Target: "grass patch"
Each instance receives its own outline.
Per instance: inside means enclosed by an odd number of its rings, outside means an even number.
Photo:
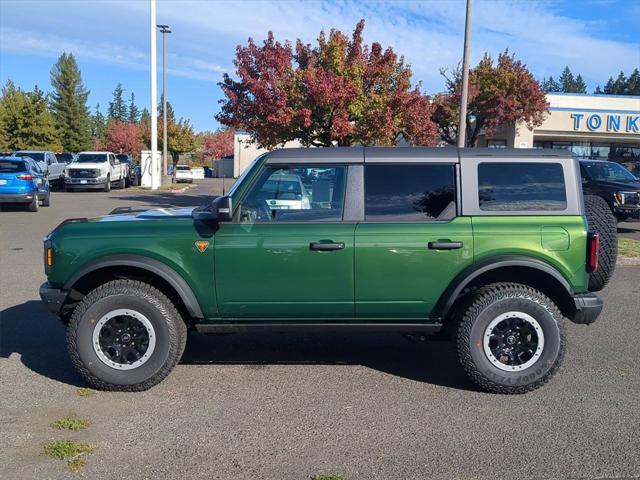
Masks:
[[[71,472],[77,473],[83,469],[86,465],[87,462],[85,458],[81,457],[67,461],[67,466]]]
[[[341,475],[329,474],[319,474],[321,475],[316,475],[312,477],[312,480],[348,480],[345,476]]]
[[[634,258],[640,257],[640,241],[632,239],[626,238],[619,238],[618,243],[618,255],[620,256]]]
[[[83,388],[79,388],[77,392],[79,396],[86,397],[86,396],[90,396],[96,393],[96,392],[94,389],[86,387],[81,387]]]
[[[65,440],[63,441],[53,441],[48,443],[43,446],[44,453],[49,456],[56,459],[72,461],[85,454],[92,453],[95,449],[95,447],[89,444]]]
[[[69,415],[57,420],[51,424],[51,427],[62,430],[66,430],[77,431],[85,429],[91,425],[91,420],[84,418],[80,418],[74,415]]]

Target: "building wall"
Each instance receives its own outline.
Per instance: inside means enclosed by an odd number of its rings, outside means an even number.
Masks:
[[[241,132],[236,132],[234,139],[234,153],[233,176],[236,178],[240,176],[243,171],[247,168],[254,159],[260,155],[269,151],[268,149],[260,148],[251,140],[251,136],[247,133]],[[295,148],[303,146],[297,141],[290,141],[277,148]]]

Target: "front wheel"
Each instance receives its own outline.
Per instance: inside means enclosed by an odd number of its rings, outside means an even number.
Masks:
[[[177,364],[184,350],[187,335],[185,323],[172,302],[160,291],[146,283],[130,280],[115,280],[98,287],[83,298],[72,314],[67,333],[67,346],[73,363],[81,375],[93,386],[101,390],[142,391],[150,388],[164,379]]]
[[[104,187],[104,192],[110,192],[111,188],[111,183],[110,176],[107,176],[106,181]]]
[[[457,334],[457,346],[459,359],[465,371],[474,382],[484,390],[495,393],[508,394],[524,393],[536,389],[553,377],[561,365],[566,349],[566,341],[562,315],[555,304],[545,295],[529,286],[512,283],[499,283],[482,287],[476,292],[460,322]]]

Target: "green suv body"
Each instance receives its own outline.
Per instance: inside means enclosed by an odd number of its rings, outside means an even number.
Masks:
[[[350,148],[275,150],[256,159],[226,196],[214,198],[210,205],[196,208],[122,212],[99,218],[67,220],[45,238],[45,268],[49,281],[40,288],[43,301],[68,324],[70,355],[83,376],[98,388],[128,390],[148,389],[167,375],[182,355],[188,328],[208,332],[274,327],[386,328],[390,330],[445,330],[455,335],[462,364],[473,380],[487,390],[506,393],[525,392],[545,382],[559,367],[564,351],[563,317],[582,324],[594,321],[602,309],[602,301],[589,290],[589,270],[597,267],[597,237],[588,233],[577,162],[571,157],[547,151],[356,147]]]

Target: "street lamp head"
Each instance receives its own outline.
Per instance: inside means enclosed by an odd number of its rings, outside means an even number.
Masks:
[[[172,33],[170,27],[167,25],[162,24],[158,24],[157,26],[163,34],[168,33]]]

